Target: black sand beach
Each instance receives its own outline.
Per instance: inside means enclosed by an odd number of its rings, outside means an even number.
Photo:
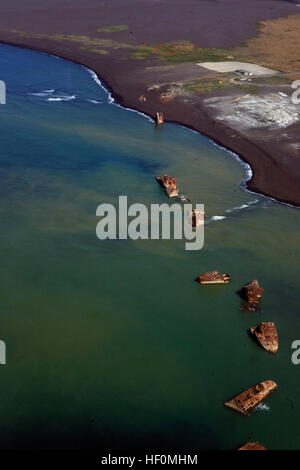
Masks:
[[[201,73],[192,62],[174,66],[151,55],[143,60],[137,60],[133,53],[144,45],[170,43],[176,41],[190,41],[204,48],[220,48],[226,51],[235,46],[242,46],[244,41],[256,34],[258,21],[298,14],[297,2],[280,0],[200,0],[196,1],[166,0],[162,1],[138,0],[120,1],[74,0],[60,1],[34,0],[2,0],[0,10],[0,41],[57,55],[84,65],[94,70],[107,86],[121,105],[139,110],[153,117],[158,110],[163,111],[166,120],[183,124],[210,137],[219,144],[233,151],[252,167],[253,177],[248,183],[249,189],[295,205],[300,205],[300,164],[297,155],[297,145],[292,147],[286,144],[286,139],[296,140],[299,133],[299,122],[286,129],[270,134],[268,130],[261,129],[257,132],[240,132],[210,113],[203,101],[212,96],[226,96],[227,90],[220,90],[215,93],[192,94],[192,98],[179,95],[173,102],[161,103],[160,96],[170,85],[189,76],[193,79],[201,77]],[[96,37],[104,44],[103,49],[90,47]],[[146,95],[146,102],[139,101],[139,95]],[[159,90],[151,85],[160,82]],[[288,137],[283,138],[283,131],[288,133]]]

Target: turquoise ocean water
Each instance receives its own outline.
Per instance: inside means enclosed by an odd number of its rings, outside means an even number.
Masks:
[[[270,449],[299,449],[300,387],[300,367],[291,363],[291,343],[300,337],[299,286],[299,243],[300,211],[241,189],[240,184],[246,176],[246,169],[228,152],[216,146],[207,138],[175,124],[166,124],[159,130],[145,117],[115,105],[90,71],[73,63],[40,53],[0,45],[0,78],[7,83],[7,105],[0,105],[0,221],[0,337],[7,345],[7,364],[0,367],[0,448],[100,449],[184,451],[207,449],[233,449],[250,440],[257,440]],[[99,240],[96,236],[96,207],[103,202],[117,203],[119,195],[128,195],[129,203],[139,202],[147,204],[169,202],[153,177],[164,173],[175,175],[181,191],[195,202],[206,204],[205,248],[199,251],[186,251],[182,240]],[[275,380],[280,387],[247,419],[224,407],[223,402],[241,391],[265,379]],[[279,335],[279,353],[275,356],[268,355],[248,336],[247,329],[261,321],[275,321]],[[240,312],[241,300],[235,292],[244,284],[256,277],[265,289],[261,313]],[[233,275],[230,285],[202,287],[193,281],[196,276],[213,268]]]

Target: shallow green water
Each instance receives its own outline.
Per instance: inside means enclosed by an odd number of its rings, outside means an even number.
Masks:
[[[110,104],[107,95],[84,68],[57,58],[0,45],[0,78],[6,81],[8,89],[7,105],[0,107],[1,135],[0,166],[0,216],[2,223],[0,243],[0,336],[7,344],[7,364],[0,367],[1,448],[92,448],[111,451],[118,449],[167,450],[233,449],[249,440],[257,440],[270,449],[300,449],[300,437],[298,432],[300,367],[291,363],[291,342],[300,338],[299,289],[299,211],[242,190],[239,185],[245,177],[245,169],[229,154],[204,137],[176,125],[168,124],[159,129],[142,116]],[[176,176],[181,191],[198,203],[204,203],[207,215],[204,250],[185,252],[184,241],[116,240],[101,241],[96,238],[96,207],[103,202],[117,203],[119,194],[127,194],[130,202],[155,203],[168,202],[153,176],[165,173]],[[280,388],[265,402],[267,406],[244,418],[225,408],[223,402],[248,387],[266,379],[276,380]],[[261,350],[246,332],[260,321],[275,321],[279,334],[279,353],[274,357]],[[262,314],[240,311],[241,300],[235,293],[241,286],[256,277],[265,289]],[[230,285],[201,288],[193,279],[201,273],[216,268],[232,274]],[[65,99],[76,97],[67,101],[48,101],[49,97]],[[222,220],[210,220],[215,215],[227,217]]]

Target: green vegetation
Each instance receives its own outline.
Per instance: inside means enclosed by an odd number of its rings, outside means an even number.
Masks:
[[[115,32],[128,30],[128,26],[126,25],[115,25],[111,26],[107,26],[100,28],[99,27],[96,31],[98,32],[105,33],[111,33]]]
[[[131,54],[131,58],[142,60],[151,57],[151,56],[161,60],[165,60],[175,65],[178,64],[192,62],[190,63],[210,61],[216,62],[219,61],[237,60],[237,57],[232,56],[230,50],[226,50],[211,48],[201,48],[188,41],[182,41],[180,42],[162,44],[158,44],[147,47],[139,47],[137,51]]]
[[[152,51],[162,58],[174,63],[196,62],[213,61],[213,62],[218,61],[231,60],[236,59],[232,56],[230,56],[230,50],[225,50],[213,48],[201,48],[190,42],[183,41],[181,42],[169,43],[165,44],[157,45],[152,48]]]
[[[153,52],[152,52],[151,48],[140,48],[135,52],[133,52],[130,56],[130,58],[136,59],[138,60],[142,60],[147,58],[153,56]]]
[[[204,79],[197,80],[185,86],[185,89],[190,92],[195,93],[208,93],[216,90],[225,88],[229,84],[226,84],[223,80],[211,78],[202,78]]]
[[[208,93],[219,90],[224,89],[231,89],[235,88],[237,90],[242,90],[248,93],[253,94],[258,94],[258,87],[250,84],[240,85],[235,84],[225,79],[215,78],[202,78],[191,83],[185,86],[186,90],[192,93]]]

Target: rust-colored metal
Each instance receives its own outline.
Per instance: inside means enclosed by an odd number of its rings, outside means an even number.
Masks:
[[[253,280],[245,286],[244,287],[243,289],[245,293],[246,299],[247,297],[248,302],[252,303],[254,302],[258,302],[262,295],[264,291],[264,289],[260,287],[258,282],[257,280]]]
[[[161,176],[157,176],[156,179],[162,187],[163,186],[166,193],[170,198],[179,196],[179,191],[176,185],[176,179],[173,177],[167,175],[163,175]]]
[[[158,125],[162,125],[164,121],[163,113],[161,112],[157,112],[156,115],[156,122]]]
[[[261,450],[259,451],[267,450],[266,448],[261,445],[257,442],[249,442],[247,443],[238,449],[239,450]]]
[[[274,390],[278,387],[276,383],[270,380],[266,380],[248,389],[225,403],[225,407],[226,406],[244,415],[247,415],[254,410],[257,405],[261,402]]]
[[[221,274],[217,269],[213,271],[201,274],[198,279],[200,284],[224,284],[228,283],[231,279],[231,275],[227,274]]]
[[[156,179],[164,188],[171,188],[175,189],[177,187],[176,183],[176,179],[174,177],[166,175],[161,175],[163,176],[157,176]]]
[[[167,187],[169,188],[165,188],[166,195],[167,194],[170,198],[174,197],[178,197],[179,193],[179,190],[177,188],[173,188]]]
[[[256,311],[260,311],[260,307],[259,305],[260,299],[264,290],[264,289],[260,287],[258,282],[257,280],[253,280],[242,288],[241,292],[241,296],[245,298],[247,301],[241,308],[241,310]]]
[[[204,224],[205,211],[201,211],[196,209],[191,209],[188,214],[189,218],[189,221],[193,228],[199,227],[200,226]]]
[[[278,350],[278,336],[275,324],[272,322],[261,322],[255,327],[250,328],[251,332],[259,342],[265,350],[272,354],[276,354]]]

